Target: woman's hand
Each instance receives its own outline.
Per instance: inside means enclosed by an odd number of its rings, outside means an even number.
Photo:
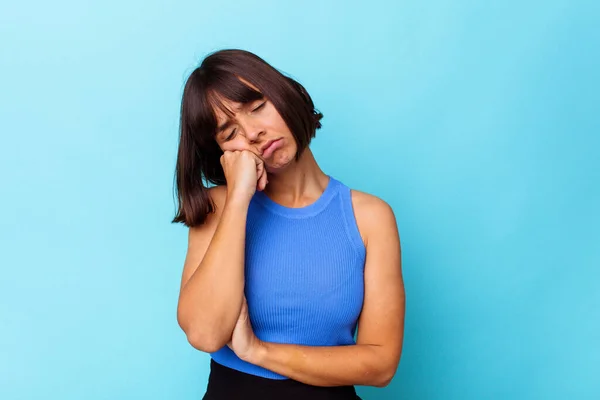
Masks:
[[[238,320],[234,329],[231,340],[227,345],[231,348],[240,359],[250,362],[262,345],[262,343],[255,335],[250,320],[246,298],[244,295],[242,305]]]
[[[263,160],[251,151],[247,150],[237,151],[225,151],[220,160],[225,176],[227,183],[228,195],[241,196],[249,200],[254,194],[256,190],[263,191],[268,182],[266,169]]]

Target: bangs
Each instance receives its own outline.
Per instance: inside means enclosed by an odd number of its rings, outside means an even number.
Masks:
[[[224,100],[245,104],[255,101],[264,99],[264,94],[249,86],[233,74],[223,74],[215,78],[207,91],[206,96],[208,103],[211,107],[214,119],[216,122],[216,110],[219,109],[232,119],[235,112],[224,105]],[[216,135],[216,130],[212,133]]]

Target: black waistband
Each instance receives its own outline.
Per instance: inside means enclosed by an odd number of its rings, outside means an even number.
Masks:
[[[274,400],[298,400],[302,399],[319,400],[361,400],[356,394],[354,386],[322,387],[309,385],[290,379],[278,380],[261,377],[238,371],[222,365],[211,359],[211,368],[207,390],[203,400],[235,400],[239,399]]]

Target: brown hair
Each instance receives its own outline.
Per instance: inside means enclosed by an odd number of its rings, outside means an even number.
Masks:
[[[285,122],[296,141],[298,150],[295,157],[297,161],[321,125],[320,121],[323,115],[315,109],[311,98],[302,85],[293,79],[286,76],[253,53],[237,49],[226,49],[209,54],[187,79],[182,96],[180,123],[180,134],[175,173],[175,181],[178,205],[178,211],[172,223],[182,223],[189,227],[201,224],[205,221],[208,214],[214,212],[215,207],[208,193],[207,182],[217,185],[227,184],[219,159],[223,153],[216,141],[217,120],[214,111],[217,106],[229,115],[231,113],[220,103],[220,99],[225,98],[231,101],[245,104],[266,97],[274,106]],[[258,92],[239,79],[244,79],[259,90]]]

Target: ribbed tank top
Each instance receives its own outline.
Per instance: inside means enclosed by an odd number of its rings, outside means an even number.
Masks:
[[[250,201],[246,226],[245,267],[245,294],[247,299],[250,319],[255,335],[261,340],[266,342],[317,346],[338,346],[355,344],[354,337],[364,298],[364,266],[366,251],[357,227],[352,205],[350,188],[330,176],[327,187],[318,199],[310,205],[299,208],[285,207],[273,201],[263,192],[257,191]],[[227,345],[210,355],[216,362],[236,370],[271,379],[285,379],[286,377],[266,369],[241,360]]]

